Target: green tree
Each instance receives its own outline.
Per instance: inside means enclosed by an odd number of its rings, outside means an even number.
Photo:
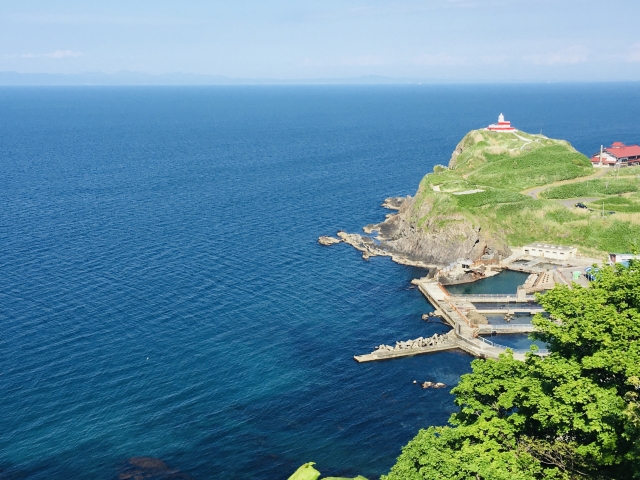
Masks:
[[[516,361],[508,351],[497,360],[474,360],[471,373],[463,376],[458,386],[453,389],[459,411],[452,415],[449,426],[421,430],[405,448],[385,480],[460,479],[623,479],[640,478],[640,263],[634,262],[627,268],[620,265],[603,268],[589,288],[559,286],[538,298],[550,317],[539,315],[533,320],[539,331],[534,335],[549,345],[550,355],[542,358],[531,351],[524,362]]]
[[[321,474],[321,473],[312,466],[316,464],[314,462],[310,462],[305,464],[300,467],[290,476],[288,480],[318,480]],[[367,480],[365,477],[360,476],[350,479],[346,478],[330,477],[325,477],[321,480]]]

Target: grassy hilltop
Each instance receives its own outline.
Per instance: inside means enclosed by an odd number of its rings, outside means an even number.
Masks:
[[[640,240],[640,182],[631,167],[616,173],[593,168],[588,158],[574,149],[568,142],[522,132],[500,133],[475,129],[465,136],[454,151],[448,167],[436,166],[434,172],[424,177],[413,201],[410,214],[413,224],[422,229],[436,225],[440,229],[464,220],[480,227],[484,233],[514,246],[521,246],[534,241],[541,241],[580,246],[583,253],[600,256],[608,251],[629,251]],[[578,197],[599,198],[586,210],[568,207],[572,202],[561,203],[558,199],[569,199]],[[602,215],[602,201],[606,212],[615,211],[615,215]],[[474,190],[483,191],[460,195],[455,194]]]

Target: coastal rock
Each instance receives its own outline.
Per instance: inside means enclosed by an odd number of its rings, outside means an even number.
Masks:
[[[176,469],[170,468],[166,463],[159,459],[151,457],[131,457],[118,468],[118,480],[191,480],[190,476]]]
[[[368,225],[364,228],[365,233],[378,232],[376,249],[368,249],[368,256],[381,255],[391,256],[393,261],[401,264],[429,268],[434,271],[461,259],[468,259],[474,262],[485,256],[491,256],[497,260],[508,257],[511,253],[503,233],[485,231],[480,224],[474,221],[474,217],[457,210],[449,194],[427,181],[422,181],[414,197],[386,199],[382,206],[398,211],[394,214],[390,214],[382,223]],[[479,131],[470,133],[459,143],[450,160],[449,168],[454,167],[459,156],[467,149],[475,147],[483,138]],[[361,238],[346,242],[357,248],[364,248],[366,240]],[[472,281],[478,278],[470,277],[459,281]],[[446,171],[448,167],[440,166],[437,171]]]
[[[445,218],[435,217],[427,217],[426,221],[419,225],[417,221],[428,214],[431,207],[429,201],[417,206],[415,199],[411,198],[402,203],[397,214],[391,215],[382,223],[365,227],[365,232],[378,232],[379,242],[376,246],[372,238],[360,235],[344,233],[343,241],[362,251],[367,251],[369,256],[382,255],[391,257],[395,263],[426,268],[440,268],[461,258],[467,258],[475,261],[489,252],[495,252],[505,258],[512,253],[504,240],[493,238],[465,217],[459,214],[449,215]]]
[[[405,260],[441,267],[456,261],[457,259],[464,258],[474,261],[485,255],[488,250],[494,250],[500,252],[504,258],[510,254],[510,250],[504,241],[493,239],[461,214],[454,213],[442,218],[438,216],[433,217],[427,216],[431,208],[431,203],[425,202],[421,205],[416,205],[414,201],[408,201],[403,204],[399,212],[373,228],[379,232],[380,245],[401,263]],[[426,218],[419,226],[417,219]]]
[[[386,199],[381,205],[383,207],[392,210],[400,210],[403,203],[410,200],[412,198],[409,196],[405,197],[390,197]]]
[[[446,384],[439,382],[432,382],[426,381],[421,384],[421,385],[423,389],[431,388],[435,388],[437,389],[446,387]]]
[[[320,236],[318,239],[318,243],[322,245],[328,246],[336,244],[341,242],[341,240],[333,237],[327,236]]]

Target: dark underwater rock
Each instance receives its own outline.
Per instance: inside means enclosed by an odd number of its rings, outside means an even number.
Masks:
[[[176,469],[170,468],[166,463],[159,459],[151,457],[131,457],[118,468],[118,480],[192,480],[190,476]]]

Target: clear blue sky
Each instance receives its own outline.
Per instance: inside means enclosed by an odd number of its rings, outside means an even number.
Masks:
[[[281,78],[285,79],[338,78],[372,75],[440,81],[559,81],[640,80],[640,0],[321,0],[219,1],[135,0],[83,1],[75,0],[1,0],[0,5],[0,71],[63,73],[136,71],[155,74],[181,72],[248,78]]]

